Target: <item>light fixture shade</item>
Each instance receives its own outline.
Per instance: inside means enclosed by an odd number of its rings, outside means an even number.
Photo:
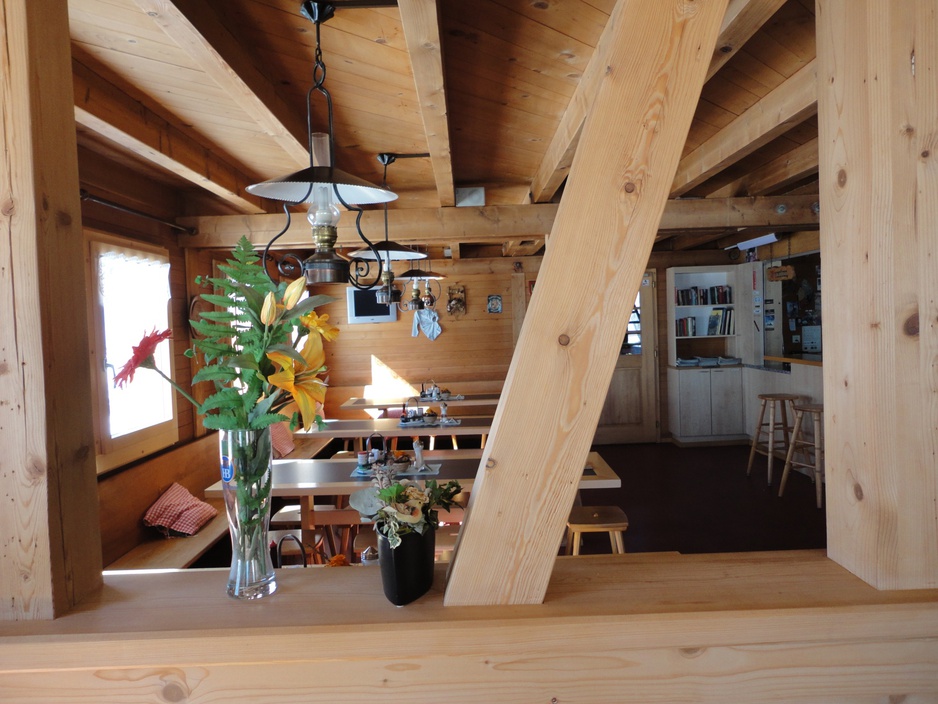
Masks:
[[[391,191],[335,168],[324,166],[312,166],[282,177],[247,186],[246,190],[253,195],[270,199],[292,202],[313,202],[316,185],[336,185],[341,198],[348,204],[380,204],[395,200],[398,196]]]
[[[447,277],[443,274],[438,273],[431,270],[424,271],[416,268],[412,268],[407,270],[398,276],[398,278],[415,279],[443,280]]]
[[[374,247],[378,252],[382,260],[399,261],[425,259],[429,255],[389,240],[375,243]],[[354,251],[348,255],[351,257],[367,260],[375,260],[375,254],[370,247]]]

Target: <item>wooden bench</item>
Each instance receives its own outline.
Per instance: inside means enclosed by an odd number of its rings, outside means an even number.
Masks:
[[[218,479],[218,442],[216,434],[212,434],[144,461],[133,467],[102,478],[99,482],[99,498],[101,509],[103,560],[107,570],[187,568],[229,533],[225,508],[222,499],[207,499],[219,513],[193,537],[164,538],[154,529],[143,526],[142,518],[147,509],[174,482],[178,482],[196,496],[204,499],[204,489]],[[284,459],[312,459],[330,444],[331,438],[298,436],[294,440],[295,448]]]
[[[220,540],[228,535],[228,522],[223,499],[207,499],[206,501],[214,506],[219,513],[193,536],[173,538],[155,538],[142,543],[109,565],[107,570],[168,569],[180,569],[188,567],[204,554]]]

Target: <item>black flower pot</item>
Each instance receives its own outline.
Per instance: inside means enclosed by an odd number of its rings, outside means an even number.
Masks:
[[[389,601],[398,606],[402,606],[415,600],[427,592],[432,585],[434,570],[435,530],[429,529],[422,535],[415,532],[401,535],[401,543],[396,549],[391,549],[388,539],[382,534],[378,533],[378,552],[384,592]]]

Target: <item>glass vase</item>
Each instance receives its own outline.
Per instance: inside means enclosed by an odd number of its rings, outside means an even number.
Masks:
[[[434,572],[435,542],[435,530],[428,527],[424,534],[414,532],[401,535],[401,542],[397,548],[391,548],[388,539],[378,532],[378,552],[384,593],[390,602],[398,606],[403,606],[415,600],[427,592],[432,587]]]
[[[273,594],[276,589],[275,575],[268,547],[269,543],[270,496],[272,476],[272,450],[270,430],[266,428],[262,430],[219,430],[221,473],[232,547],[232,559],[227,588],[228,596],[237,599],[257,599]]]

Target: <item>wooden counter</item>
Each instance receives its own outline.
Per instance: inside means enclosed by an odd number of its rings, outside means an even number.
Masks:
[[[764,361],[773,362],[792,364],[800,364],[804,365],[822,367],[822,359],[821,355],[804,355],[801,357],[765,356],[763,357]]]
[[[103,589],[80,608],[55,622],[0,623],[0,698],[5,702],[119,701],[123,702],[381,702],[452,701],[591,703],[669,701],[845,701],[870,703],[905,694],[923,702],[938,697],[938,590],[878,592],[816,551],[709,555],[646,554],[558,558],[544,604],[532,606],[443,608],[444,565],[439,566],[435,586],[427,596],[403,608],[393,607],[382,595],[379,570],[368,566],[279,570],[277,594],[255,603],[234,602],[224,594],[227,570],[197,570],[151,575],[107,574]]]

